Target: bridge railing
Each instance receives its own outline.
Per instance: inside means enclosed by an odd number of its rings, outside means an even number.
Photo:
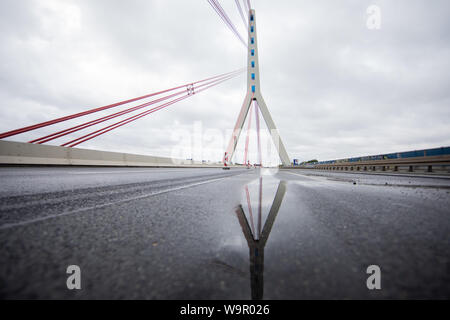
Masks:
[[[295,168],[335,171],[360,172],[409,172],[432,173],[450,174],[450,155],[443,155],[441,156],[411,157],[412,158],[374,160],[350,162],[351,161],[323,164],[318,164],[306,166],[299,166]]]

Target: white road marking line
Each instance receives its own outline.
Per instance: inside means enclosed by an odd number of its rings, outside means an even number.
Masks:
[[[84,212],[95,209],[103,208],[109,206],[136,200],[166,193],[180,190],[221,180],[236,176],[238,175],[229,176],[200,182],[190,184],[161,191],[156,192],[144,195],[121,200],[115,201],[108,203],[80,209],[75,210],[58,214],[49,215],[47,216],[14,223],[8,223],[0,226],[0,230],[3,230],[15,227],[27,225],[33,223],[39,222],[54,218],[65,216],[72,214]]]
[[[321,181],[322,183],[323,179],[317,178],[316,176],[312,177],[314,176],[304,175],[300,174],[291,172],[289,171],[282,171],[280,172],[288,173],[293,175],[300,176],[304,178],[310,178],[312,180]]]
[[[108,174],[127,173],[164,173],[171,172],[169,173],[176,172],[181,172],[186,170],[155,170],[152,168],[154,170],[148,169],[150,170],[132,171],[93,171],[73,172],[66,172],[67,174],[76,175],[95,174]]]

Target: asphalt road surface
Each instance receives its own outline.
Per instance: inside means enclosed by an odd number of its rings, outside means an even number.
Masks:
[[[239,169],[194,169],[2,167],[0,171],[0,298],[7,299],[262,299],[357,299],[450,298],[450,178],[315,172],[311,170]],[[68,265],[78,265],[81,271],[81,290],[69,290],[66,286]],[[380,266],[381,289],[368,290],[366,282],[369,276],[366,269],[372,265]]]

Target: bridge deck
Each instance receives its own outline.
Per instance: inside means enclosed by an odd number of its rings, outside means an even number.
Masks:
[[[0,194],[0,296],[7,298],[152,298],[208,299],[221,298],[247,299],[254,295],[272,298],[449,298],[450,232],[450,179],[348,174],[290,170],[264,173],[261,180],[257,170],[112,168],[34,168],[0,168],[1,189]],[[253,256],[236,210],[240,204],[251,227],[245,185],[248,189],[253,218],[253,230],[262,229],[269,214],[273,224],[266,241],[262,260]],[[366,287],[366,267],[373,264],[380,265],[382,272],[382,291],[369,291]],[[72,264],[80,265],[82,273],[82,291],[71,291],[66,288],[66,267]],[[275,216],[268,211],[276,201],[281,202]],[[259,220],[259,191],[261,191],[261,224]],[[280,184],[285,180],[285,189],[280,197]]]

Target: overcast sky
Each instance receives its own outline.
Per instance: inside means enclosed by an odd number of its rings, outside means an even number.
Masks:
[[[341,0],[297,0],[285,1],[251,0],[257,19],[262,93],[291,158],[322,160],[450,145],[450,2],[446,0]],[[0,132],[5,131],[164,89],[246,66],[246,51],[205,0],[39,0],[0,0]],[[223,135],[233,127],[246,92],[246,76],[242,75],[225,83],[79,146],[87,148],[144,154],[171,156],[175,146],[186,145],[182,137],[199,129],[204,134]],[[192,156],[216,160],[222,158],[225,141],[203,141],[204,154]],[[37,131],[8,138],[14,141],[26,141],[63,128],[78,121],[41,129]],[[376,4],[381,11],[381,29],[368,29],[366,8]],[[243,25],[233,0],[219,0],[233,21],[245,38]],[[57,145],[66,142],[66,138],[50,143]],[[242,142],[237,156],[242,157]]]

